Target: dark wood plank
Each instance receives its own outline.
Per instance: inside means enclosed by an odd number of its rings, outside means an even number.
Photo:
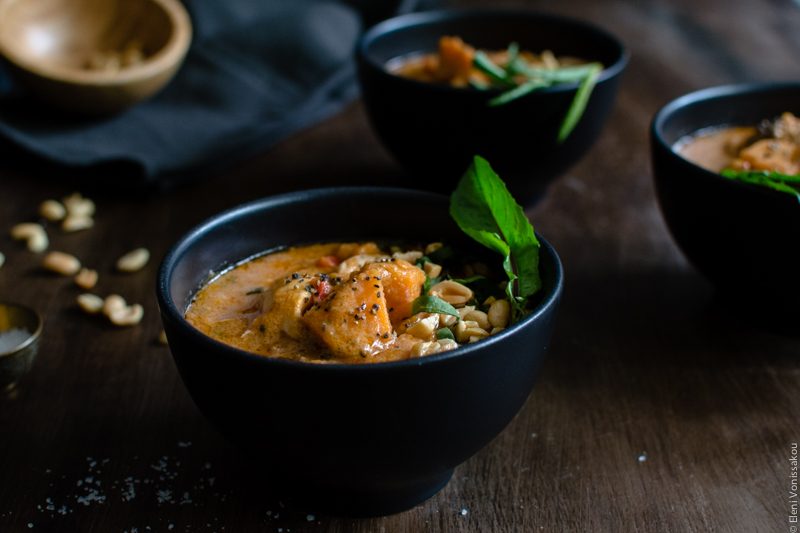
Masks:
[[[457,469],[452,482],[432,500],[397,516],[359,520],[317,515],[269,489],[266,477],[210,428],[187,395],[166,348],[155,341],[161,329],[153,291],[158,260],[186,230],[211,215],[253,198],[332,183],[402,183],[404,175],[371,133],[360,104],[216,177],[152,199],[119,198],[98,190],[83,190],[98,203],[97,226],[89,231],[67,235],[51,230],[52,248],[70,252],[100,272],[99,294],[116,292],[146,308],[142,325],[121,330],[80,312],[74,301],[80,291],[71,281],[41,271],[37,258],[7,236],[12,224],[34,218],[39,201],[68,195],[74,187],[33,170],[0,163],[0,250],[9,258],[0,271],[0,299],[28,302],[45,317],[45,335],[35,369],[12,395],[0,399],[0,531],[82,531],[328,531],[332,532],[407,531],[709,531],[768,532],[789,530],[789,447],[800,440],[800,340],[752,328],[745,317],[730,316],[714,299],[711,287],[688,265],[672,241],[657,209],[649,165],[647,129],[654,112],[670,99],[698,88],[739,81],[791,78],[800,66],[800,8],[788,0],[754,3],[743,0],[612,1],[563,0],[559,3],[473,0],[459,5],[519,6],[576,16],[598,23],[624,38],[633,54],[613,116],[593,150],[555,183],[544,201],[528,213],[535,226],[558,250],[566,270],[566,289],[551,354],[530,399],[512,424],[489,446]],[[138,245],[150,247],[154,258],[142,272],[126,276],[112,271],[115,258]],[[78,501],[93,492],[104,500]]]

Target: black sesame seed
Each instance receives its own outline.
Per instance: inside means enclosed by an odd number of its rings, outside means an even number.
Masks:
[[[263,325],[260,325],[259,329],[261,332],[265,332],[266,328],[265,329],[265,325],[261,324]]]
[[[388,312],[391,312],[395,309],[392,307],[388,309]]]
[[[375,303],[377,304],[373,304],[372,308],[375,310],[381,309],[380,308],[379,304]]]
[[[377,297],[379,298],[381,297],[381,293],[379,290],[377,293]]]
[[[376,284],[376,285],[373,286],[376,288],[380,288],[380,286]]]
[[[291,277],[294,279],[300,279],[301,276],[297,273],[293,273]]]

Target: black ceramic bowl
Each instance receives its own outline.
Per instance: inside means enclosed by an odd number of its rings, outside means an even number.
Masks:
[[[365,239],[407,239],[425,242],[440,238],[468,250],[473,246],[448,216],[448,198],[426,192],[378,188],[337,188],[301,192],[259,200],[227,211],[196,227],[178,242],[161,263],[157,285],[158,300],[171,351],[183,381],[199,409],[222,435],[268,469],[270,484],[316,511],[356,516],[385,515],[408,509],[434,495],[449,481],[455,467],[483,448],[507,426],[526,400],[537,377],[551,339],[562,288],[562,269],[555,251],[541,238],[541,268],[544,286],[534,312],[523,321],[483,341],[445,353],[412,360],[360,365],[318,365],[267,358],[232,348],[203,335],[184,320],[184,310],[201,284],[213,273],[260,252],[282,246],[316,242]]]
[[[529,206],[541,197],[552,180],[581,157],[595,141],[611,111],[622,72],[627,63],[628,55],[624,45],[608,32],[578,20],[526,11],[491,11],[454,10],[404,15],[379,23],[363,35],[357,47],[359,74],[363,98],[372,126],[386,146],[409,172],[408,185],[440,192],[450,192],[476,154],[486,158],[504,180],[519,203]],[[486,102],[500,92],[451,87],[403,78],[389,73],[385,67],[388,61],[405,55],[437,51],[440,36],[459,36],[467,43],[483,49],[504,49],[513,41],[536,54],[548,48],[556,55],[569,55],[602,62],[606,68],[601,74],[581,120],[563,145],[557,142],[558,131],[577,90],[578,83],[563,84],[535,92],[502,106],[489,107]]]
[[[760,315],[769,321],[780,322],[782,313],[790,312],[796,328],[800,314],[800,288],[795,281],[800,263],[800,202],[791,195],[728,179],[700,167],[682,158],[672,149],[678,139],[704,128],[726,125],[758,125],[763,119],[772,119],[787,111],[800,115],[800,82],[729,85],[697,91],[670,102],[657,113],[651,126],[651,151],[656,189],[662,213],[673,237],[689,261],[718,288],[720,294],[747,317]]]

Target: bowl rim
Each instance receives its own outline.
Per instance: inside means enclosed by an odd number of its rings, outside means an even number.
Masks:
[[[597,79],[598,84],[616,76],[624,70],[630,58],[630,51],[620,38],[601,27],[582,19],[532,10],[479,8],[464,8],[462,9],[448,9],[416,12],[396,16],[378,23],[365,32],[359,39],[356,46],[356,55],[367,65],[394,78],[413,85],[429,87],[435,90],[462,92],[466,89],[478,94],[500,94],[503,89],[491,89],[480,91],[467,87],[454,87],[444,84],[437,84],[398,76],[386,70],[385,65],[373,60],[367,50],[376,39],[385,35],[405,30],[409,28],[440,23],[454,20],[495,18],[526,19],[581,27],[582,31],[587,31],[600,35],[616,45],[620,51],[619,58],[612,64],[604,67]],[[570,82],[556,84],[530,94],[556,93],[576,90],[581,82]]]
[[[34,332],[32,332],[26,340],[9,351],[4,352],[0,352],[0,359],[7,357],[13,357],[29,346],[36,342],[41,335],[43,328],[43,320],[41,315],[34,309],[25,305],[10,301],[0,301],[0,306],[12,306],[32,314],[37,320],[37,326]]]
[[[42,61],[24,54],[20,54],[6,45],[0,36],[0,54],[16,67],[42,78],[64,83],[82,86],[120,86],[128,83],[150,78],[157,75],[182,61],[189,49],[193,35],[191,19],[186,9],[179,0],[146,0],[162,9],[170,20],[171,28],[170,36],[164,46],[151,56],[136,64],[125,67],[113,72],[98,70],[78,69],[66,67],[54,62]],[[0,0],[0,14],[11,5],[18,0]]]
[[[316,197],[376,193],[395,195],[416,195],[420,197],[447,199],[444,195],[409,189],[381,187],[332,187],[304,190],[258,199],[226,210],[205,220],[190,230],[180,238],[163,258],[156,277],[156,293],[161,314],[184,334],[201,342],[209,342],[216,347],[221,356],[244,359],[252,363],[311,372],[378,372],[432,365],[455,358],[474,357],[479,352],[499,342],[536,321],[558,303],[563,289],[563,266],[554,248],[540,235],[536,233],[541,249],[550,254],[555,265],[554,282],[548,293],[543,293],[541,300],[528,316],[518,323],[477,343],[461,346],[455,350],[412,359],[386,362],[355,364],[341,363],[318,364],[268,357],[238,349],[218,341],[204,334],[188,323],[173,301],[169,288],[172,270],[184,252],[203,234],[232,220],[255,212],[300,202],[312,195]]]
[[[724,187],[735,187],[750,194],[762,194],[766,198],[790,198],[787,194],[775,190],[728,178],[704,168],[683,157],[674,150],[674,145],[669,145],[665,140],[662,134],[665,123],[677,112],[693,104],[708,101],[715,99],[785,89],[796,89],[800,94],[800,81],[768,81],[766,82],[747,82],[708,87],[682,95],[667,103],[656,112],[651,122],[650,129],[651,138],[662,151],[690,166],[707,179],[720,184]],[[658,173],[654,172],[654,177],[658,178]],[[723,128],[726,124],[719,124]],[[693,131],[699,132],[701,128]]]

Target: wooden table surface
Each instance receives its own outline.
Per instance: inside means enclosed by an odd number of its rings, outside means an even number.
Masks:
[[[383,518],[352,519],[314,514],[269,488],[267,479],[211,428],[188,397],[167,348],[156,341],[161,329],[154,293],[157,262],[184,232],[209,216],[248,200],[292,190],[332,184],[399,183],[404,175],[372,134],[360,102],[353,103],[344,112],[217,176],[155,198],[137,199],[83,189],[98,205],[95,228],[70,235],[51,230],[51,248],[71,252],[100,272],[97,294],[117,293],[145,307],[144,321],[137,327],[120,329],[82,313],[74,301],[81,291],[71,280],[46,273],[40,267],[41,256],[29,253],[7,235],[12,224],[33,219],[39,202],[71,193],[75,187],[32,168],[0,162],[0,249],[8,258],[0,273],[0,300],[27,302],[44,316],[44,336],[34,369],[12,394],[0,399],[0,531],[130,532],[399,532],[412,531],[795,532],[790,521],[790,451],[800,439],[800,338],[759,330],[715,303],[712,287],[686,262],[665,227],[654,196],[647,140],[649,121],[660,106],[681,94],[704,87],[739,81],[790,79],[800,71],[800,7],[788,0],[633,0],[534,2],[465,1],[461,4],[536,8],[588,19],[618,34],[633,53],[612,118],[590,153],[556,181],[543,201],[527,213],[535,226],[558,250],[566,272],[565,292],[550,355],[528,402],[507,429],[481,452],[457,468],[454,478],[437,496],[407,512]],[[115,258],[138,246],[149,247],[154,257],[143,271],[126,276],[113,272]]]

